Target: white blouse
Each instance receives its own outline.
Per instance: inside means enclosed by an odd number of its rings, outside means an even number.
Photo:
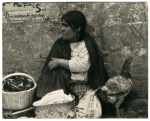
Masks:
[[[82,42],[72,43],[70,44],[71,48],[71,59],[69,61],[69,66],[71,73],[71,79],[74,80],[87,80],[87,76],[90,65],[90,63],[89,54],[84,41],[80,41]]]

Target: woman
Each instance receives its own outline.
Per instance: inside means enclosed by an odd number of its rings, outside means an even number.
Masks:
[[[70,11],[63,15],[61,20],[62,22],[62,36],[57,40],[53,46],[42,70],[42,73],[39,79],[38,83],[37,96],[41,97],[48,92],[54,90],[61,88],[63,88],[64,89],[66,93],[72,93],[76,98],[76,105],[80,103],[80,100],[89,89],[93,90],[98,88],[104,85],[107,79],[108,81],[108,76],[104,66],[103,58],[101,52],[100,52],[96,43],[92,37],[86,32],[87,22],[85,16],[79,11],[73,10],[75,11]],[[98,97],[98,92],[96,93]]]

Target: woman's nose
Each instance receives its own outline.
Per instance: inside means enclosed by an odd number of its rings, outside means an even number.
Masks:
[[[64,32],[65,31],[65,27],[61,27],[61,32]]]

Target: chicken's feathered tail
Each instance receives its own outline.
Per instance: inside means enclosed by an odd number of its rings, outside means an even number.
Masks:
[[[126,78],[131,78],[130,70],[130,66],[133,59],[133,57],[131,56],[126,59],[125,60],[123,65],[122,68],[120,75],[121,75]]]

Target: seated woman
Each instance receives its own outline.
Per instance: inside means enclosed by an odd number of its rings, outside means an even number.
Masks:
[[[102,54],[99,50],[97,45],[94,39],[90,35],[90,34],[86,32],[87,22],[85,16],[79,11],[73,10],[75,11],[70,11],[64,14],[61,19],[62,23],[62,36],[57,40],[53,46],[42,70],[42,72],[38,82],[37,95],[40,98],[49,92],[58,89],[64,89],[64,90],[67,94],[70,93],[74,95],[76,104],[74,105],[79,105],[81,100],[87,92],[89,90],[94,90],[104,85],[107,80],[108,80],[108,76],[104,66],[103,58]],[[102,101],[102,106],[103,108],[107,107],[108,109],[103,110],[103,114],[101,115],[107,115],[107,112],[112,113],[113,109],[110,105],[108,106],[105,102],[104,106]],[[98,94],[98,90],[96,94],[99,98]]]

